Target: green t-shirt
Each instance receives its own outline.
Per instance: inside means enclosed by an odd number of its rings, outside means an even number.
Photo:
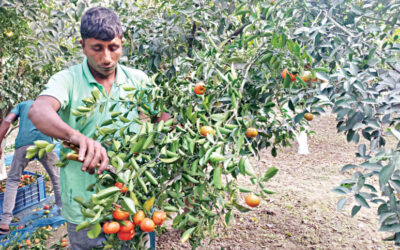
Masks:
[[[106,104],[103,112],[95,112],[82,126],[81,121],[76,121],[76,116],[72,115],[71,110],[75,110],[80,106],[85,106],[82,99],[91,96],[91,92],[97,88],[102,91],[103,87],[94,78],[89,69],[86,57],[82,64],[75,65],[52,76],[45,89],[40,95],[52,96],[60,102],[61,106],[59,114],[63,121],[86,136],[91,137],[96,133],[96,125],[99,126],[105,121],[112,118],[108,111],[112,103],[110,97],[116,98],[125,96],[126,93],[121,86],[129,84],[137,88],[147,88],[149,80],[146,74],[139,70],[129,68],[122,65],[117,66],[116,80],[113,85],[111,90],[106,99]],[[89,185],[95,183],[95,176],[81,170],[81,163],[72,161],[69,161],[68,165],[60,170],[60,177],[61,195],[63,204],[62,209],[62,216],[69,222],[77,224],[83,221],[83,217],[81,213],[79,204],[73,200],[73,197],[80,196],[87,200],[91,197],[92,192],[86,190]],[[137,109],[133,109],[127,117],[131,119],[138,117],[138,113]],[[129,130],[134,133],[138,133],[139,128],[136,124]],[[125,111],[123,106],[116,105],[115,111]],[[68,151],[66,149],[62,149],[64,153]]]
[[[34,141],[39,140],[44,140],[52,144],[52,138],[42,133],[36,128],[28,117],[28,112],[33,102],[32,100],[28,100],[20,103],[14,107],[14,108],[10,111],[19,117],[19,129],[17,137],[15,141],[15,149],[24,146],[28,145],[32,145]]]

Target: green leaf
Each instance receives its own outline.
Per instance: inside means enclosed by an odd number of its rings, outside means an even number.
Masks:
[[[270,167],[266,172],[263,179],[263,182],[267,182],[269,180],[277,174],[278,170],[276,167]]]
[[[136,212],[134,199],[133,201],[131,198],[127,197],[122,197],[124,199],[121,202],[121,204],[125,209],[126,210],[131,214],[135,214]]]
[[[255,177],[256,175],[249,159],[247,157],[244,162],[245,173],[250,176]]]
[[[332,189],[332,192],[334,192],[341,195],[349,193],[350,190],[348,188],[340,187],[334,187],[336,188]]]
[[[362,206],[353,206],[352,210],[351,211],[351,216],[353,217],[360,211],[361,207]]]
[[[396,139],[400,141],[400,132],[395,129],[387,128],[387,131],[392,134],[392,135],[396,137]]]
[[[383,167],[379,174],[379,181],[380,187],[382,187],[386,185],[391,177],[393,173],[395,168],[394,164],[388,164],[387,166]]]
[[[229,224],[230,219],[232,215],[232,211],[229,211],[229,212],[225,214],[225,223],[228,224]]]
[[[182,234],[181,239],[181,243],[185,243],[190,237],[192,233],[193,233],[196,228],[194,227],[192,228],[191,228],[187,230]]]
[[[100,223],[96,223],[91,230],[87,232],[87,236],[91,239],[97,238],[101,232],[101,227]]]
[[[230,114],[230,112],[226,112],[226,113],[217,114],[213,114],[209,117],[213,120],[218,122],[222,122],[226,121]]]
[[[348,200],[348,198],[343,198],[339,200],[337,204],[337,211],[338,211],[340,212],[343,208],[347,202]]]
[[[213,184],[217,189],[221,189],[222,185],[222,167],[218,166],[214,168],[213,177]]]
[[[283,84],[286,89],[288,89],[290,87],[291,83],[291,77],[288,72],[285,77],[284,82]]]
[[[368,203],[365,198],[361,195],[359,194],[355,194],[355,199],[357,203],[363,207],[370,208],[369,204]]]
[[[351,164],[347,164],[344,166],[343,167],[340,172],[343,173],[348,170],[351,169],[353,169],[359,166],[357,165]]]
[[[387,232],[391,232],[396,233],[400,232],[400,225],[399,223],[395,223],[397,224],[384,225],[383,224],[379,230],[380,231]]]
[[[243,213],[246,212],[250,211],[250,209],[239,204],[235,203],[234,205],[236,209]]]
[[[144,206],[143,206],[145,210],[149,212],[153,206],[154,204],[155,198],[154,196],[149,199],[145,201]]]
[[[211,162],[216,163],[223,161],[225,158],[224,156],[216,152],[213,152],[210,157],[209,160],[210,158]]]
[[[160,158],[161,161],[165,163],[172,163],[178,160],[180,157],[174,157],[172,158]]]

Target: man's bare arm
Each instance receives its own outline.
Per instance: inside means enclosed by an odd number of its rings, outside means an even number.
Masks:
[[[75,134],[80,132],[73,129],[60,118],[57,112],[60,108],[60,104],[56,98],[49,96],[39,96],[32,105],[29,111],[28,116],[37,129],[46,135],[56,138],[64,140],[69,140]]]
[[[0,146],[2,142],[6,134],[9,129],[11,123],[16,120],[17,116],[17,115],[13,113],[9,113],[3,120],[0,126],[0,144]],[[1,145],[0,147],[0,160],[2,156],[2,152]]]
[[[78,156],[80,160],[84,160],[82,166],[82,171],[86,171],[90,173],[93,173],[96,166],[100,163],[100,167],[97,169],[99,174],[103,172],[107,168],[109,161],[105,148],[98,142],[82,134],[68,125],[58,116],[57,112],[60,108],[60,103],[54,97],[48,96],[39,96],[32,105],[28,114],[29,118],[38,130],[47,135],[59,139],[68,141],[80,147]]]

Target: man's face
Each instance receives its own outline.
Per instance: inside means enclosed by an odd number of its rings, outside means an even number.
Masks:
[[[116,36],[113,40],[109,41],[98,40],[93,38],[88,38],[81,42],[83,52],[86,56],[88,60],[89,65],[94,74],[100,77],[105,78],[115,73],[115,71],[117,64],[122,52],[122,39]]]

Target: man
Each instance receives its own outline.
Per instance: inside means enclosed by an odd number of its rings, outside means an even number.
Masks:
[[[91,91],[96,89],[103,90],[110,96],[117,97],[124,95],[123,84],[131,84],[138,88],[145,87],[149,80],[144,72],[117,64],[122,52],[122,41],[123,31],[118,16],[111,10],[102,7],[90,8],[82,17],[81,24],[81,44],[85,58],[82,64],[73,66],[52,76],[46,88],[36,100],[29,112],[29,116],[37,128],[44,133],[50,136],[71,142],[80,148],[78,156],[83,163],[70,161],[66,167],[61,169],[61,194],[63,203],[62,214],[67,221],[67,228],[72,249],[90,249],[96,247],[102,247],[102,242],[105,238],[103,233],[97,239],[88,239],[87,234],[88,229],[76,232],[76,227],[83,219],[79,204],[74,201],[73,197],[80,196],[87,200],[91,197],[92,193],[86,190],[89,185],[95,183],[96,178],[93,174],[96,170],[96,165],[100,164],[97,170],[98,175],[107,168],[109,161],[105,148],[98,142],[90,138],[96,133],[96,125],[100,126],[104,121],[111,118],[106,109],[111,105],[109,97],[102,100],[106,102],[106,108],[104,112],[96,112],[82,125],[70,111],[84,105],[82,99],[91,95]],[[134,108],[128,118],[138,117],[138,111]],[[138,132],[139,127],[130,128],[130,132]],[[170,117],[163,114],[160,118],[164,120]],[[117,106],[122,112],[123,107]]]
[[[18,186],[20,182],[22,173],[25,168],[31,159],[26,159],[26,149],[30,146],[32,146],[35,140],[45,140],[52,144],[52,138],[39,132],[28,118],[28,112],[33,102],[31,99],[30,101],[21,102],[11,110],[10,114],[7,115],[0,126],[0,145],[3,140],[12,122],[19,118],[19,131],[15,143],[15,150],[14,155],[6,184],[6,188],[3,203],[3,212],[1,216],[0,227],[0,234],[7,234],[10,232],[9,225],[13,217],[12,211],[14,209]],[[54,166],[58,158],[55,152],[53,151],[46,154],[39,160],[48,173],[52,182],[55,195],[56,204],[60,209],[62,206],[60,193],[59,174],[59,168]],[[2,155],[2,151],[0,147],[0,159]]]

